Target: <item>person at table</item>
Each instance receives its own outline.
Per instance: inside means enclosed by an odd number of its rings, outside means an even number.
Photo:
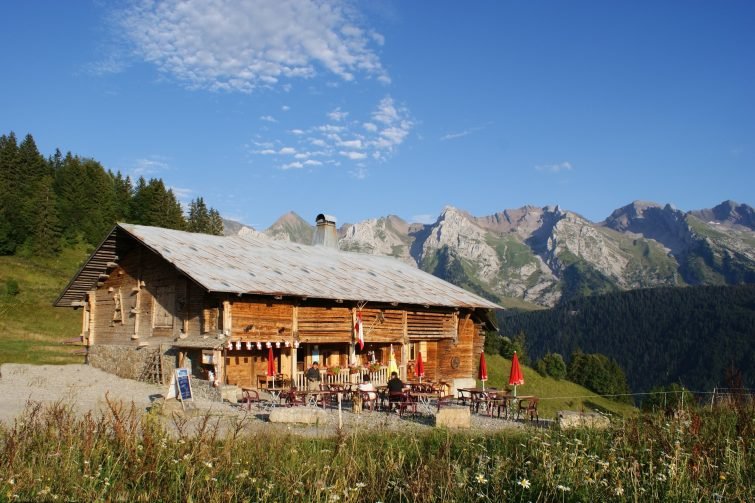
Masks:
[[[319,390],[320,380],[321,382],[321,376],[318,362],[314,361],[309,369],[305,373],[305,377],[307,381],[308,391],[314,391]]]
[[[401,395],[404,388],[404,384],[398,376],[397,372],[393,371],[391,374],[391,378],[388,380],[387,385],[389,400],[389,404],[391,409],[393,403],[401,402]]]
[[[369,375],[365,375],[364,381],[358,385],[358,390],[362,392],[367,392],[367,397],[369,401],[374,401],[377,397],[377,391],[373,384],[371,383]]]

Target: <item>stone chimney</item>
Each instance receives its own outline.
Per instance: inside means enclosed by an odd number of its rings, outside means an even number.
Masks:
[[[313,246],[322,246],[336,250],[338,250],[338,239],[336,229],[336,218],[332,216],[324,214],[319,214],[316,218],[316,227],[313,238]]]

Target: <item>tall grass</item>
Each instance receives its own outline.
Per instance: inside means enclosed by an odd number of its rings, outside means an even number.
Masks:
[[[537,429],[487,435],[438,430],[425,434],[345,434],[328,439],[307,438],[290,434],[246,433],[243,421],[227,422],[207,416],[192,423],[176,418],[166,429],[158,416],[140,414],[133,408],[110,402],[106,415],[76,417],[69,406],[60,403],[45,408],[32,403],[14,425],[0,430],[0,500],[159,501],[314,501],[319,502],[398,501],[754,501],[752,482],[755,478],[753,405],[738,409],[701,410],[674,418],[651,414],[629,419],[607,431],[560,431]]]

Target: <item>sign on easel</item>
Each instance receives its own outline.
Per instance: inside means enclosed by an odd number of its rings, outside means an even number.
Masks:
[[[171,381],[169,385],[169,390],[165,399],[176,398],[181,401],[183,407],[184,402],[188,400],[194,401],[193,399],[189,369],[181,368],[177,368],[171,378]]]

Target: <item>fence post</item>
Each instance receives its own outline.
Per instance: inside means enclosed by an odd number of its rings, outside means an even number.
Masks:
[[[710,405],[711,411],[713,410],[714,402],[717,389],[715,386],[711,397],[711,401]]]

